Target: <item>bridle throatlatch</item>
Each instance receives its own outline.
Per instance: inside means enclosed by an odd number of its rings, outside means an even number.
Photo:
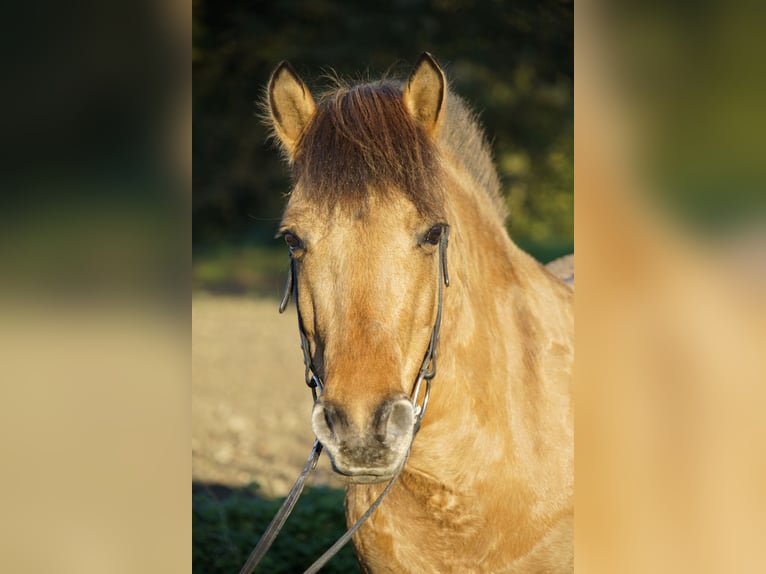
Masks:
[[[449,286],[446,252],[450,227],[446,224],[442,224],[443,230],[439,242],[439,276],[437,296],[437,311],[430,340],[413,387],[411,396],[415,417],[413,440],[419,430],[428,405],[432,378],[436,377],[436,355],[442,316],[443,287]],[[241,570],[239,574],[251,574],[268,550],[290,514],[302,492],[307,477],[316,466],[323,447],[316,438],[306,464],[287,496],[282,506],[269,525]],[[295,259],[291,258],[284,293],[279,306],[279,313],[284,312],[292,294],[295,300],[299,331],[305,371],[305,382],[311,390],[315,403],[323,391],[323,383],[314,364],[309,341],[306,334],[298,300]],[[320,569],[350,540],[353,535],[377,508],[388,493],[401,473],[409,455],[409,448],[407,454],[399,468],[375,501],[350,529],[346,531],[330,548],[307,569],[303,574],[314,574]],[[425,381],[422,404],[417,403],[424,383]]]

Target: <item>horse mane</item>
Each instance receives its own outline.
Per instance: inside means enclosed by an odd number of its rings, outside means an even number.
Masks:
[[[475,183],[486,192],[503,220],[507,215],[488,142],[475,116],[458,96],[449,90],[443,123],[436,143],[432,141],[410,116],[403,103],[401,82],[386,80],[352,86],[345,85],[336,79],[336,85],[319,97],[315,115],[298,141],[293,166],[295,184],[304,183],[303,188],[311,200],[328,207],[336,206],[365,209],[370,193],[388,194],[394,189],[403,192],[423,216],[438,218],[443,215],[443,175],[440,158],[461,162]],[[445,147],[449,152],[449,159],[439,152],[436,147]]]
[[[435,147],[423,130],[416,125],[402,102],[401,87],[391,80],[349,87],[341,86],[320,96],[315,115],[298,141],[293,166],[293,173],[296,184],[305,183],[305,192],[320,205],[350,207],[356,210],[365,207],[369,193],[387,194],[397,189],[403,192],[423,215],[440,215],[443,201],[438,154]]]
[[[477,185],[487,193],[502,220],[505,221],[507,214],[507,208],[502,195],[500,181],[494,163],[490,146],[477,116],[462,99],[450,90],[448,94],[444,121],[439,136],[440,144],[449,149],[456,160],[461,161]]]

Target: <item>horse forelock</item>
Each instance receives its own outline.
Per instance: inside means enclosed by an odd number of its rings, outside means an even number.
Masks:
[[[403,104],[401,86],[393,81],[382,81],[350,87],[338,87],[320,97],[315,115],[299,140],[293,165],[293,177],[310,201],[329,207],[348,207],[355,210],[364,209],[371,194],[403,193],[424,217],[438,217],[443,211],[442,177],[438,152],[434,143],[410,116]]]

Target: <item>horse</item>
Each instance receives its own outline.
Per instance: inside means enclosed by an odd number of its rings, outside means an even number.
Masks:
[[[476,115],[449,87],[445,74],[433,56],[424,52],[406,79],[347,84],[340,80],[316,99],[288,61],[274,69],[266,89],[265,106],[272,133],[290,167],[293,181],[279,229],[290,254],[307,366],[314,370],[324,389],[314,402],[311,419],[314,433],[329,455],[334,470],[346,480],[346,517],[352,525],[378,497],[388,480],[400,473],[388,496],[352,538],[362,570],[374,573],[573,572],[573,288],[515,245],[506,229],[506,209],[490,148]]]

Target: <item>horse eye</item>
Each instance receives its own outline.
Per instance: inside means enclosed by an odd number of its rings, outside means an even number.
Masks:
[[[302,242],[298,237],[293,234],[288,232],[284,234],[284,239],[291,253],[298,249],[302,248]]]
[[[435,225],[430,228],[424,237],[424,241],[432,245],[437,245],[441,238],[443,230],[443,225]]]

